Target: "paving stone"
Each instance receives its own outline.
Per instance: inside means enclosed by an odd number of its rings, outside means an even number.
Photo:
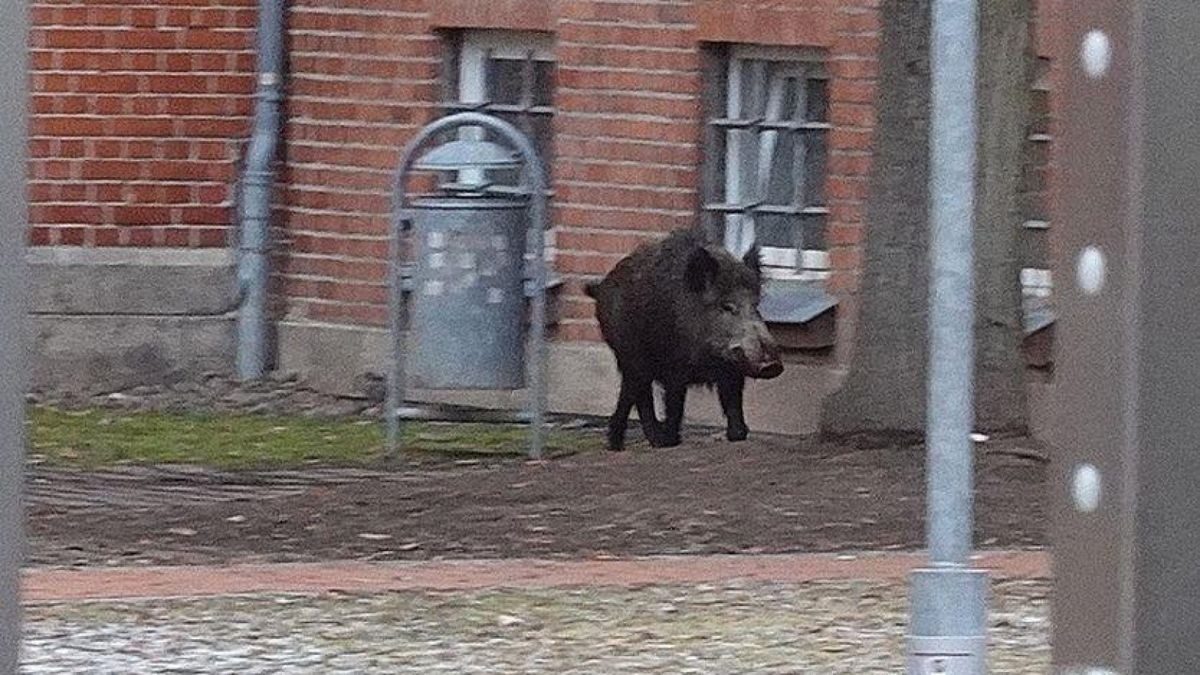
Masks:
[[[655,585],[633,588],[594,588],[441,592],[402,592],[372,595],[262,596],[163,601],[107,602],[31,606],[27,610],[22,671],[31,675],[57,673],[345,673],[537,675],[684,673],[725,674],[844,673],[857,675],[902,672],[907,606],[905,583],[857,582],[791,584],[746,582],[697,586]],[[1048,583],[1043,581],[1009,581],[993,585],[989,641],[990,673],[1045,673],[1049,668]]]

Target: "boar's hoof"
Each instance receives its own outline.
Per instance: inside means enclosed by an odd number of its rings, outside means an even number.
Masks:
[[[624,432],[610,429],[607,438],[607,450],[614,452],[619,452],[624,450]]]
[[[781,375],[784,369],[782,362],[775,361],[758,367],[751,376],[757,379],[773,379]]]
[[[656,438],[651,440],[651,446],[658,448],[669,448],[679,446],[681,443],[681,438],[678,433],[670,434],[665,433]]]
[[[732,426],[727,429],[726,437],[730,442],[738,442],[746,440],[748,436],[748,428],[745,426]]]

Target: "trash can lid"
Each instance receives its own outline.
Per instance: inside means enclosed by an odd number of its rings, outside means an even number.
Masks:
[[[459,139],[437,146],[415,162],[414,168],[422,170],[445,171],[453,171],[471,169],[510,169],[519,167],[522,163],[518,153],[497,143],[481,140]]]

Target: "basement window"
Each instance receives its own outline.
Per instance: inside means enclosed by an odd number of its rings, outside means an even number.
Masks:
[[[551,35],[546,33],[499,30],[472,30],[459,33],[452,64],[447,73],[447,95],[442,107],[449,112],[478,111],[494,115],[512,124],[529,136],[533,142],[545,167],[547,180],[552,156],[552,138],[554,67]],[[465,132],[480,134],[482,130],[472,129]],[[516,181],[516,176],[505,176],[505,180]]]
[[[533,143],[543,166],[547,195],[552,196],[553,133],[555,70],[552,33],[491,29],[455,31],[445,34],[443,44],[445,48],[441,77],[442,91],[441,109],[447,114],[468,111],[481,112],[499,117],[521,130]],[[483,193],[512,193],[504,187],[521,183],[516,171],[490,171],[486,179],[479,170],[462,170],[456,180],[463,185],[478,185]],[[551,292],[548,316],[555,314],[554,291],[562,286],[562,279],[553,273],[552,265],[556,255],[556,230],[551,222],[544,238],[545,256],[552,269],[548,270],[547,290]],[[467,127],[459,130],[459,138],[497,141],[508,147],[508,143],[477,127]],[[532,283],[527,280],[527,293],[532,293]]]
[[[829,128],[827,90],[828,77],[817,54],[810,51],[736,45],[729,49],[718,101],[707,122],[710,144],[706,153],[713,165],[704,210],[716,217],[726,248],[739,255],[758,242],[768,277],[808,281],[823,280],[829,276],[829,257],[824,245],[824,231],[828,210],[824,203],[825,161]]]
[[[739,256],[758,243],[766,281],[760,311],[788,348],[825,350],[833,345],[836,299],[825,290],[824,281],[830,277],[830,262],[824,235],[829,212],[824,195],[828,138],[828,77],[820,52],[814,50],[745,45],[715,45],[706,52],[707,62],[704,191],[703,218],[712,237]],[[794,331],[796,339],[786,339]]]

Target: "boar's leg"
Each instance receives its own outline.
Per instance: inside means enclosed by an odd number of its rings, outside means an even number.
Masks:
[[[635,398],[631,391],[627,380],[623,378],[616,408],[608,423],[608,450],[613,451],[620,451],[624,449],[624,439],[627,427],[629,414],[635,402]]]
[[[748,435],[748,428],[744,420],[743,401],[744,377],[732,376],[718,378],[717,385],[718,395],[722,410],[727,419],[727,439],[731,441],[741,441],[746,439]]]
[[[658,420],[654,405],[652,382],[646,382],[640,389],[637,395],[636,404],[642,429],[647,440],[652,447],[662,447],[662,430]]]
[[[661,447],[672,447],[681,444],[681,428],[685,405],[687,386],[686,382],[665,383],[665,405],[666,419],[660,432]]]
[[[629,415],[635,404],[639,404],[643,390],[649,391],[649,384],[642,385],[628,376],[622,376],[617,406],[608,423],[608,449],[612,451],[620,451],[624,449],[624,441],[627,428]],[[652,428],[657,426],[654,422],[650,422]],[[643,421],[644,429],[647,422]]]

